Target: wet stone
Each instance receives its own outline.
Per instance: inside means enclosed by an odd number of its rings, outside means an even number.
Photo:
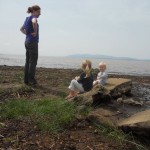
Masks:
[[[132,84],[132,88],[131,92],[134,97],[144,101],[150,101],[150,84],[140,84],[136,82],[133,82]]]

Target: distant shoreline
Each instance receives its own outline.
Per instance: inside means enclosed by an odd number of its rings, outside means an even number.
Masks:
[[[77,58],[81,59],[79,58],[86,59],[105,59],[116,60],[120,60],[135,61],[150,61],[150,59],[143,59],[130,57],[116,56],[105,55],[95,54],[71,54],[73,55],[58,56],[50,56],[52,55],[48,56],[41,56],[40,54],[39,58],[46,57],[54,57],[58,58],[56,57],[69,58]],[[25,55],[23,54],[18,55],[16,54],[8,54],[0,53],[0,56],[20,56],[25,58]]]
[[[103,61],[104,62],[107,64],[107,69],[108,73],[113,74],[125,75],[138,76],[150,76],[150,70],[149,65],[150,67],[150,61],[132,60],[127,60],[109,59],[91,58],[84,58],[58,57],[48,57],[50,56],[45,57],[40,56],[38,60],[37,67],[50,68],[56,68],[75,69],[79,69],[80,67],[81,62],[85,59],[90,59],[92,62],[92,66],[94,69],[98,68],[98,66],[99,62]],[[25,56],[6,55],[0,55],[0,65],[15,66],[24,66],[25,64]]]

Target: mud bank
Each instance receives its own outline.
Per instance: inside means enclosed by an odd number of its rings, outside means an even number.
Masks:
[[[41,150],[64,150],[84,150],[93,149],[100,150],[108,150],[125,149],[123,150],[132,149],[137,149],[135,145],[127,142],[119,143],[114,139],[111,139],[98,132],[97,129],[84,119],[81,118],[75,119],[73,123],[62,132],[54,135],[47,133],[41,133],[41,131],[34,126],[33,122],[30,122],[30,120],[3,120],[0,116],[0,149],[13,149],[24,150],[28,149]],[[44,68],[37,68],[36,74],[36,78],[38,82],[38,87],[34,88],[26,87],[23,82],[24,67],[11,66],[0,66],[0,104],[16,99],[20,100],[21,99],[33,100],[45,98],[50,97],[56,96],[64,98],[68,92],[68,86],[72,78],[73,78],[81,73],[81,70],[70,69],[66,69]],[[141,100],[146,104],[144,110],[149,106],[150,98],[150,77],[144,76],[140,76],[114,75],[110,74],[109,77],[122,78],[131,79],[133,84],[131,94],[133,98]],[[125,105],[121,105],[117,107],[122,111],[122,110],[126,111],[130,114],[143,108],[139,107],[135,107],[135,110],[128,105],[128,110],[125,110]],[[93,70],[95,78],[99,70]],[[141,144],[141,142],[138,143]]]

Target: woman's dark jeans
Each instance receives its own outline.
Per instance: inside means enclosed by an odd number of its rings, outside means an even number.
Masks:
[[[38,42],[25,42],[26,54],[25,70],[24,71],[24,83],[27,84],[31,84],[29,83],[33,84],[36,84],[35,75],[36,68],[38,57]]]

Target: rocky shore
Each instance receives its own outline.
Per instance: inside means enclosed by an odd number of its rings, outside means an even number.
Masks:
[[[0,149],[9,149],[7,148],[16,149],[37,149],[45,150],[56,149],[60,150],[64,149],[69,150],[90,149],[103,150],[130,149],[136,149],[135,144],[127,143],[120,145],[112,140],[110,140],[102,135],[97,133],[96,129],[90,122],[89,116],[87,119],[78,116],[70,128],[66,132],[60,133],[56,136],[48,134],[42,134],[39,130],[32,128],[32,122],[19,122],[15,120],[2,120],[0,116]],[[0,104],[16,99],[20,99],[22,98],[30,100],[35,99],[39,99],[45,97],[59,96],[64,98],[68,92],[68,86],[71,79],[80,74],[81,70],[68,69],[42,68],[37,68],[36,76],[39,86],[28,89],[23,83],[23,67],[13,66],[0,66]],[[114,78],[119,79],[119,78],[131,80],[132,84],[131,92],[126,95],[121,96],[120,99],[116,98],[115,103],[108,103],[114,110],[119,109],[116,111],[119,115],[116,117],[121,117],[126,115],[130,116],[138,112],[145,110],[149,110],[150,106],[150,76],[138,76],[122,75],[110,74],[108,78]],[[12,139],[16,139],[16,134],[14,134],[14,130],[20,133],[23,128],[23,135],[20,137],[24,137],[24,141],[18,141],[18,146],[8,140],[5,140],[11,137]],[[131,98],[137,102],[142,102],[142,107],[139,105],[135,106],[127,104],[119,103],[117,102],[122,102],[126,96],[129,100]],[[98,70],[93,70],[94,77],[96,77]],[[107,112],[103,110],[103,107],[100,107],[101,114]],[[30,139],[33,139],[31,144]],[[146,147],[150,146],[146,144]],[[126,113],[121,113],[124,111]],[[106,107],[107,105],[103,106]]]

